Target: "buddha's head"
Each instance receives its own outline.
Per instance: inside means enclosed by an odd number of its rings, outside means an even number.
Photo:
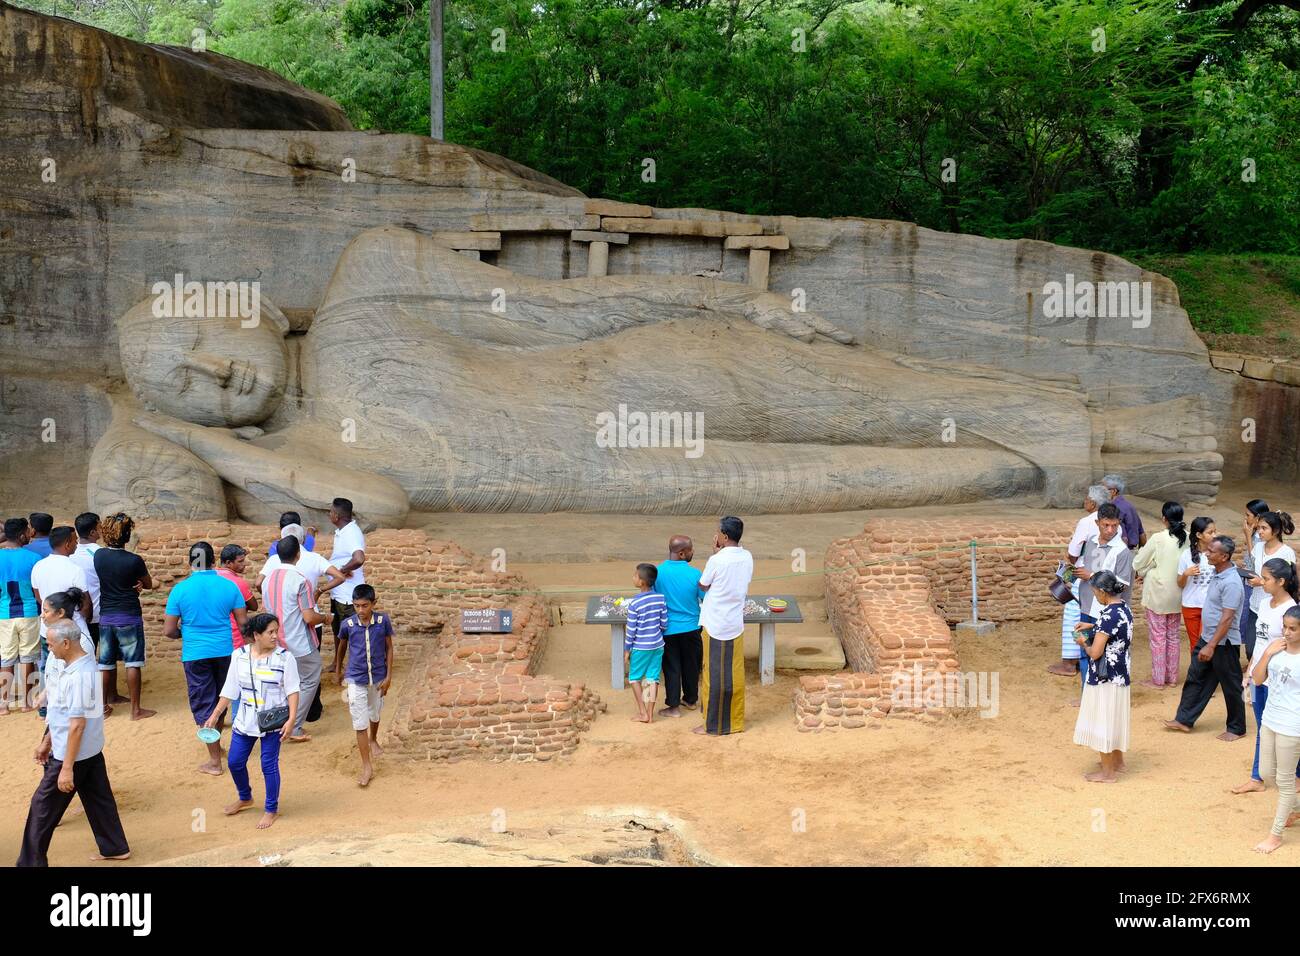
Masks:
[[[284,340],[289,323],[274,305],[262,297],[250,315],[240,316],[235,309],[215,308],[205,310],[213,314],[174,314],[204,311],[199,301],[189,310],[154,296],[134,306],[118,322],[119,350],[125,376],[134,394],[145,407],[199,425],[234,427],[261,423],[275,411],[283,397],[288,375],[288,351]]]

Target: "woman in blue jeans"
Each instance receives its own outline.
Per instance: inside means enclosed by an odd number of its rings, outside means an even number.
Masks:
[[[1232,792],[1238,794],[1266,790],[1260,772],[1261,723],[1268,697],[1267,684],[1254,684],[1252,674],[1270,644],[1282,636],[1282,620],[1286,612],[1300,603],[1300,583],[1295,566],[1283,558],[1273,558],[1263,563],[1259,574],[1266,597],[1257,610],[1255,617],[1256,635],[1254,643],[1254,651],[1243,679],[1243,687],[1252,703],[1257,730],[1253,763],[1250,780],[1233,788]],[[1296,774],[1300,778],[1300,765]]]
[[[278,800],[281,781],[278,761],[282,742],[291,733],[299,701],[300,680],[295,658],[278,644],[279,624],[274,614],[260,613],[249,618],[243,627],[244,645],[233,653],[220,699],[204,726],[213,729],[232,703],[237,703],[227,761],[239,798],[223,810],[226,815],[233,815],[253,806],[251,786],[247,763],[255,744],[261,743],[260,759],[266,791],[264,815],[257,825],[258,830],[270,827],[278,815]],[[259,726],[258,714],[287,704],[288,718],[279,728],[263,731]]]

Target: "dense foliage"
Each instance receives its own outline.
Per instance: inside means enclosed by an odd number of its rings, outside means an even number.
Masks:
[[[1011,237],[1028,236],[1101,249],[1300,253],[1300,0],[934,0],[920,4],[828,0],[446,0],[447,138],[506,155],[594,195],[672,206],[719,207],[749,212],[898,218],[941,229]],[[207,48],[263,65],[338,100],[359,127],[416,132],[428,131],[428,6],[395,0],[26,0],[32,7],[83,20],[141,40],[190,44],[200,28]]]

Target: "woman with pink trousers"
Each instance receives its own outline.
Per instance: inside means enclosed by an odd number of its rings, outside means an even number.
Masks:
[[[1188,541],[1182,505],[1168,500],[1161,508],[1165,528],[1147,540],[1134,558],[1134,572],[1143,578],[1141,598],[1148,626],[1152,666],[1152,678],[1143,684],[1155,687],[1173,687],[1179,682],[1179,628],[1182,606],[1182,589],[1178,583],[1178,569],[1180,554]]]

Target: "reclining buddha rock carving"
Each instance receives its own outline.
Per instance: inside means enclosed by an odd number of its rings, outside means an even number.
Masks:
[[[135,425],[193,453],[230,484],[237,511],[320,510],[334,494],[346,494],[369,520],[396,524],[408,510],[496,512],[792,513],[969,501],[1037,494],[1045,504],[1073,507],[1114,451],[1163,481],[1164,493],[1212,497],[1220,477],[1211,426],[1195,398],[1124,410],[1091,408],[1078,385],[1014,378],[996,370],[913,359],[866,347],[815,314],[791,312],[788,298],[699,277],[621,276],[565,280],[537,280],[469,259],[425,237],[395,226],[364,231],[344,252],[309,330],[296,341],[298,389],[283,390],[290,370],[277,321],[265,322],[248,337],[235,320],[215,320],[188,349],[181,334],[153,335],[139,306],[121,325],[150,340],[144,365],[123,363],[143,411],[133,414]],[[636,411],[703,413],[703,454],[690,458],[681,447],[604,447],[597,440],[599,417],[622,406]],[[203,397],[202,409],[165,390],[156,363],[183,368],[188,393]]]

